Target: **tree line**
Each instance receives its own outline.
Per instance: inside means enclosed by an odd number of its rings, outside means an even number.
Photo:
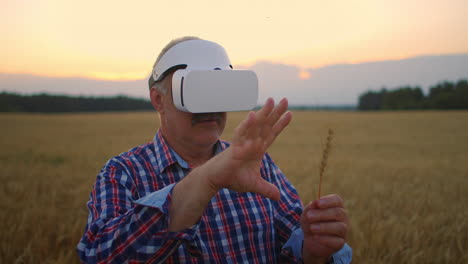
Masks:
[[[63,95],[38,94],[34,95],[23,95],[12,93],[2,92],[0,95],[0,112],[41,112],[45,113],[62,112],[89,112],[112,111],[152,110],[153,108],[149,101],[142,99],[132,98],[120,95],[121,96],[109,97],[74,97]]]
[[[379,91],[367,91],[359,96],[358,109],[361,110],[402,110],[425,109],[468,109],[468,80],[460,80],[457,82],[450,82],[446,81],[430,87],[428,95],[425,95],[420,87],[413,87],[409,86],[401,87],[390,90],[383,88]]]
[[[430,87],[428,95],[425,95],[420,87],[405,86],[389,90],[383,87],[380,91],[368,91],[360,95],[357,108],[360,110],[404,110],[427,109],[468,109],[468,80],[460,80],[457,82],[443,82]],[[33,95],[23,95],[12,93],[2,92],[0,95],[0,112],[42,112],[46,113],[61,112],[89,112],[150,110],[154,109],[148,100],[127,97],[122,95],[113,97],[75,97],[63,95],[50,95],[45,93]],[[307,107],[308,110],[314,109]]]

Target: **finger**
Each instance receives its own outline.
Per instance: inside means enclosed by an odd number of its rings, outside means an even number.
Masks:
[[[272,98],[268,98],[265,104],[260,110],[255,113],[256,115],[256,126],[253,126],[251,130],[249,130],[249,132],[248,136],[253,138],[254,137],[263,137],[263,134],[265,121],[273,109],[274,107],[274,101]]]
[[[271,112],[268,117],[268,118],[267,122],[272,126],[276,123],[281,116],[285,113],[288,107],[288,102],[287,98],[283,98],[275,108]]]
[[[287,110],[288,104],[287,99],[283,98],[278,105],[274,108],[266,119],[265,124],[262,129],[262,133],[261,134],[263,138],[268,139],[273,139],[278,135],[278,131],[275,132],[273,129],[274,126]]]
[[[246,136],[249,129],[255,122],[255,113],[253,112],[249,112],[246,118],[235,128],[234,133],[233,139],[234,141],[239,140],[243,137]]]
[[[270,134],[267,135],[266,138],[267,139],[265,143],[267,148],[271,145],[278,135],[283,131],[286,126],[288,126],[292,119],[292,114],[291,112],[287,112],[275,125],[272,129],[270,133]]]
[[[331,194],[331,195],[324,196],[322,197],[318,200],[313,201],[314,207],[322,209],[335,207],[339,207],[344,208],[343,200],[339,195],[335,194]]]
[[[254,192],[273,200],[278,201],[280,198],[280,192],[278,188],[273,184],[269,182],[268,182],[262,178],[258,178],[253,191]]]
[[[335,208],[319,209],[310,209],[306,211],[306,218],[308,223],[318,222],[337,221],[346,221],[347,219],[347,214],[344,208],[338,207],[333,207]]]
[[[312,234],[327,235],[336,236],[344,238],[346,236],[347,232],[347,224],[343,222],[323,222],[319,223],[314,223],[310,225],[309,224],[309,229],[308,231]]]
[[[271,112],[274,108],[274,99],[270,97],[271,98],[268,98],[265,104],[256,114],[257,119],[259,122],[263,122],[270,114]]]
[[[291,121],[292,119],[292,113],[290,112],[288,112],[282,116],[280,120],[276,122],[272,129],[272,131],[274,135],[276,138]]]

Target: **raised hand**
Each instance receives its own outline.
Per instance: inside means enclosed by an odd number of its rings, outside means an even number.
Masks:
[[[260,174],[260,167],[263,156],[266,151],[276,138],[290,122],[292,118],[292,114],[287,112],[288,103],[286,98],[282,99],[279,104],[275,107],[273,99],[269,98],[263,107],[258,112],[250,112],[246,118],[238,126],[235,130],[231,146],[225,151],[221,153],[209,161],[210,165],[214,169],[220,173],[212,176],[209,182],[213,189],[228,188],[240,192],[254,192],[277,201],[280,197],[279,190],[272,184],[264,180]]]

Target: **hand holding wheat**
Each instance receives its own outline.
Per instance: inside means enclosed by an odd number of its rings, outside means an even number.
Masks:
[[[332,194],[321,197],[321,187],[324,173],[327,166],[328,160],[331,150],[333,135],[333,130],[329,129],[324,148],[323,147],[322,157],[319,168],[320,179],[318,189],[318,195],[317,200],[312,201],[305,207],[301,219],[301,227],[304,233],[303,252],[302,252],[304,263],[325,263],[329,260],[331,255],[341,249],[345,244],[346,238],[348,231],[348,217],[344,207],[343,199],[338,194]]]

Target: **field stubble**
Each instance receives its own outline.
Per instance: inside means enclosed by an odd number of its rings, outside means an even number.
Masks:
[[[468,112],[404,112],[364,113],[342,112],[294,112],[293,121],[269,150],[273,158],[298,190],[305,204],[317,196],[321,152],[329,127],[334,130],[333,146],[323,180],[322,195],[337,193],[343,197],[349,214],[351,229],[348,240],[354,251],[354,263],[468,263],[468,220]],[[2,128],[0,161],[1,169],[0,203],[1,207],[0,222],[0,263],[78,263],[75,247],[82,234],[87,215],[86,203],[97,173],[108,159],[135,146],[151,140],[159,125],[156,113],[134,113],[80,114],[0,114]],[[229,114],[229,120],[223,138],[230,140],[233,128],[246,113]]]

